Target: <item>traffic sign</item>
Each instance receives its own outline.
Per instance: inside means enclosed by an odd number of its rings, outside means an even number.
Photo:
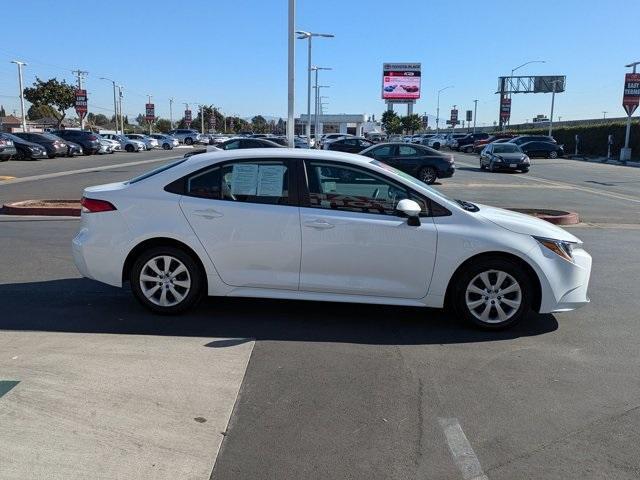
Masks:
[[[87,101],[87,97],[86,90],[82,89],[75,89],[75,110],[78,115],[81,119],[86,115],[88,106]]]
[[[146,109],[146,113],[145,117],[148,123],[149,121],[150,123],[155,121],[155,109],[154,104],[150,103],[145,104]]]
[[[640,103],[640,73],[627,73],[625,76],[625,81],[622,104],[628,116],[632,115]]]
[[[184,120],[188,127],[190,125],[192,121],[192,114],[191,110],[187,109],[184,113]]]

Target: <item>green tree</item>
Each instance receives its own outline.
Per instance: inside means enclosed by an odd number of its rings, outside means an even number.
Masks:
[[[409,133],[413,133],[421,128],[421,120],[419,115],[413,114],[414,115],[405,116],[401,118],[402,126],[405,132]]]
[[[381,121],[382,126],[387,133],[400,133],[398,132],[392,132],[393,127],[390,127],[393,121],[394,127],[398,125],[396,121],[399,121],[399,117],[393,110],[388,110],[383,113]]]
[[[32,120],[41,119],[47,117],[58,118],[59,116],[57,111],[52,107],[48,105],[38,105],[32,104],[27,112],[27,117]]]
[[[37,107],[44,105],[52,107],[57,111],[58,127],[59,129],[66,115],[66,111],[74,105],[75,101],[75,87],[68,84],[63,79],[61,83],[55,78],[44,81],[37,77],[32,87],[28,87],[24,89],[24,98]]]
[[[251,120],[251,129],[256,133],[267,133],[268,129],[268,125],[266,120],[263,116],[259,115],[255,115]]]
[[[397,115],[394,117],[390,118],[385,128],[385,131],[389,134],[401,134],[403,130],[403,125],[401,120]]]
[[[161,132],[162,133],[166,133],[172,129],[170,121],[167,119],[162,118],[158,118],[155,124],[155,129]]]
[[[281,134],[285,133],[286,127],[286,122],[281,118],[279,118],[277,123],[276,126],[276,133]]]
[[[0,117],[5,117],[6,115],[6,113],[4,107],[0,105]]]

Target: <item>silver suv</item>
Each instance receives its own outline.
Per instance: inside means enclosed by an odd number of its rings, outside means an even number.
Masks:
[[[172,136],[178,139],[183,144],[190,145],[201,142],[201,137],[200,133],[196,130],[192,129],[176,129],[168,132],[168,135]]]

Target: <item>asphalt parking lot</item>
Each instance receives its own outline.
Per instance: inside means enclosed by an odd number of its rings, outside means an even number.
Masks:
[[[192,313],[176,318],[155,317],[141,308],[127,292],[80,278],[71,260],[70,241],[77,229],[78,219],[0,218],[0,478],[129,478],[299,479],[356,478],[501,479],[638,479],[640,475],[640,382],[638,277],[640,226],[640,168],[564,160],[535,160],[529,174],[481,172],[475,156],[458,154],[456,175],[435,186],[448,195],[494,206],[556,208],[579,212],[583,223],[571,228],[594,258],[590,290],[591,304],[576,312],[534,316],[512,330],[496,333],[478,331],[437,310],[324,303],[235,299],[207,299]],[[183,153],[179,150],[0,164],[0,175],[17,177],[0,183],[0,203],[33,198],[78,198],[85,186],[126,179]]]

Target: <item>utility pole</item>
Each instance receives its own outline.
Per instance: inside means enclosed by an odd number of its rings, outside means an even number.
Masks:
[[[476,125],[477,107],[478,101],[476,98],[474,101],[474,108],[473,127],[473,132],[475,135],[476,131]]]
[[[88,75],[89,72],[78,69],[73,71],[72,70],[72,74],[76,75],[77,79],[78,89],[81,90],[83,89],[83,83],[82,83],[84,76]],[[85,116],[83,115],[80,116],[81,124],[81,129],[84,130],[84,126],[85,124],[84,122]]]
[[[453,88],[453,86],[448,86],[438,90],[437,97],[437,103],[436,122],[436,133],[439,133],[439,106],[440,96],[441,92],[449,88]]]
[[[204,134],[204,105],[201,104],[200,106],[201,124],[201,134]]]
[[[606,119],[606,114],[609,112],[605,111],[602,111],[603,115],[603,119]]]
[[[173,98],[169,98],[170,119],[170,130],[174,129],[173,128],[173,124],[172,107],[174,99]]]
[[[119,98],[119,103],[118,101],[119,109],[118,107],[120,118],[120,127],[121,131],[120,133],[124,135],[124,118],[122,110],[122,101],[123,95],[122,91],[123,87],[122,85],[118,85],[117,88],[118,88]]]
[[[556,90],[557,80],[553,80],[555,81],[552,81],[552,98],[550,115],[549,128],[548,134],[551,138],[552,134],[553,122],[554,107],[554,103]]]
[[[100,80],[104,80],[112,82],[113,90],[114,114],[115,126],[115,130],[117,134],[118,132],[118,105],[116,97],[116,84],[114,80],[104,77],[100,77]]]
[[[295,13],[296,7],[296,0],[288,0],[288,87],[287,123],[286,127],[288,147],[295,148],[294,137],[294,124],[295,120],[294,116],[295,88],[295,25],[296,17]]]
[[[23,73],[22,71],[23,67],[27,65],[26,63],[18,60],[14,60],[10,63],[15,63],[18,68],[19,92],[20,99],[21,105],[22,127],[23,132],[27,132],[26,125],[26,121],[24,100],[23,77]]]

